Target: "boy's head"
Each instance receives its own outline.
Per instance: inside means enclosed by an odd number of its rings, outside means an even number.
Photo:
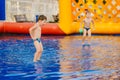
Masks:
[[[89,10],[87,9],[85,9],[86,18],[87,16],[88,18],[91,17],[91,14]]]
[[[38,19],[39,20],[37,21],[42,20],[40,21],[47,20],[47,17],[43,15],[40,15]]]
[[[41,25],[42,25],[46,22],[47,18],[46,16],[42,15],[40,15],[38,19],[38,21],[40,24]]]
[[[85,14],[88,12],[90,11],[87,9],[85,9]]]

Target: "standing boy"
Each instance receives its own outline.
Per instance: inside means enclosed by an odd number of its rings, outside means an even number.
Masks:
[[[83,35],[82,44],[84,44],[85,39],[88,32],[89,43],[90,42],[91,34],[91,27],[90,26],[92,22],[94,28],[94,22],[91,16],[91,14],[86,8],[85,12],[86,10],[85,15],[86,13],[86,18],[81,22],[80,26],[82,27],[82,24],[84,24],[83,31]]]
[[[43,49],[42,43],[40,37],[41,39],[41,26],[44,25],[46,20],[47,20],[46,16],[42,15],[40,15],[38,19],[38,22],[33,26],[29,29],[29,31],[30,35],[34,42],[34,45],[36,49],[36,53],[35,51],[33,62],[37,62],[39,59],[40,61],[40,59]]]

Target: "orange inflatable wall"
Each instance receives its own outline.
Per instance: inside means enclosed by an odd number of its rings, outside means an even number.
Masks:
[[[8,22],[4,22],[4,32],[7,33],[28,33],[29,32],[29,28],[35,24],[31,23],[20,23]]]
[[[0,33],[3,33],[4,31],[3,22],[0,22]]]
[[[0,33],[19,33],[28,34],[29,32],[29,28],[33,26],[35,23],[29,23],[25,22],[27,23],[23,23],[9,22],[0,22]],[[41,27],[42,29],[42,34],[52,34],[56,35],[54,34],[59,35],[59,34],[62,35],[66,34],[62,31],[61,30],[58,25],[57,23],[46,23],[45,25]]]

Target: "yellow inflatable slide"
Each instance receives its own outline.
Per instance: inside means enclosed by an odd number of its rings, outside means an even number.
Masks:
[[[85,9],[89,9],[90,10],[95,23],[95,30],[92,31],[92,33],[97,34],[120,34],[120,5],[119,0],[59,0],[59,19],[60,17],[59,25],[60,29],[66,34],[79,33],[79,27],[83,27],[81,26],[80,25],[81,20],[83,20],[85,16],[85,12],[84,11]]]

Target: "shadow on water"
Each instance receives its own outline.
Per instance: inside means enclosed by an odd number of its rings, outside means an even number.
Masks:
[[[81,43],[81,39],[82,37],[78,35],[72,36],[44,36],[42,37],[42,41],[44,48],[41,59],[39,62],[35,63],[32,62],[35,50],[33,43],[33,42],[29,36],[24,35],[20,36],[16,35],[14,36],[6,35],[8,36],[4,36],[0,37],[0,80],[104,80],[117,79],[119,80],[120,72],[120,68],[119,70],[120,65],[119,60],[120,62],[120,53],[119,55],[120,49],[120,37],[118,36],[93,36],[92,38],[91,45],[87,44],[82,45]]]

